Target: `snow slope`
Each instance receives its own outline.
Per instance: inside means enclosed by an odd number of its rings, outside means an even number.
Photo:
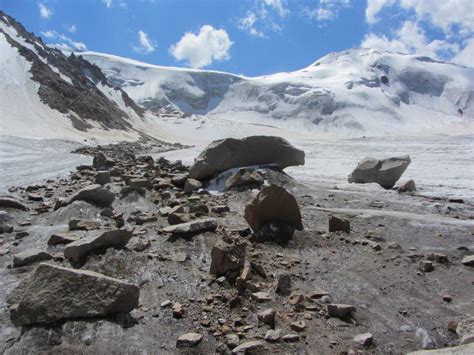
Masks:
[[[342,52],[329,54],[308,67],[298,71],[251,78],[220,72],[155,66],[120,57],[92,52],[79,53],[87,60],[99,66],[111,82],[125,90],[137,103],[148,109],[158,112],[164,109],[175,109],[212,118],[259,124],[265,124],[294,130],[338,133],[346,135],[377,135],[407,133],[444,129],[452,124],[474,121],[474,69],[432,60],[428,58],[366,49],[353,49]]]

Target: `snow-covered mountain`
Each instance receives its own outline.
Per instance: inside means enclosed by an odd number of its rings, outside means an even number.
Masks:
[[[79,139],[97,136],[114,138],[120,136],[126,139],[136,139],[144,134],[136,129],[145,119],[145,110],[137,105],[121,88],[112,86],[98,67],[73,54],[67,57],[61,52],[46,45],[12,18],[0,11],[0,133],[5,135],[48,138],[72,138]]]
[[[193,142],[198,138],[204,141],[220,137],[254,134],[276,134],[280,135],[321,132],[355,136],[426,132],[445,129],[452,124],[474,122],[474,69],[432,60],[428,58],[366,49],[355,49],[329,54],[308,67],[298,71],[251,78],[222,72],[157,66],[111,55],[92,52],[85,52],[68,55],[46,45],[12,18],[0,11],[0,134],[27,137],[82,139],[93,137],[104,140],[135,139],[147,135],[169,140]]]
[[[342,52],[329,54],[308,67],[298,71],[252,78],[219,72],[155,66],[115,56],[91,52],[80,53],[82,57],[100,67],[112,84],[122,87],[140,106],[157,112],[167,107],[210,117],[301,128],[322,131],[332,131],[380,134],[397,131],[411,132],[421,130],[438,129],[451,123],[474,120],[474,69],[437,61],[424,57],[365,49],[352,49]]]

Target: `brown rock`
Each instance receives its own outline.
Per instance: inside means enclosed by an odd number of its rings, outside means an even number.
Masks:
[[[350,233],[350,222],[346,219],[334,216],[330,216],[332,217],[329,220],[329,232],[343,231],[347,233]]]

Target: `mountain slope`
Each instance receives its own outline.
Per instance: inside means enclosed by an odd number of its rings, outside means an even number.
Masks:
[[[98,67],[76,56],[65,57],[60,51],[44,45],[41,39],[26,31],[24,27],[6,14],[0,12],[0,94],[2,98],[1,109],[1,133],[12,135],[46,137],[93,136],[105,131],[105,135],[114,135],[113,131],[121,131],[126,136],[137,137],[141,134],[134,129],[134,123],[142,119],[145,111],[135,104],[124,91],[109,84],[106,78]]]
[[[474,117],[474,69],[432,60],[428,58],[366,49],[354,49],[342,52],[329,54],[308,67],[298,71],[251,78],[220,72],[155,66],[115,56],[91,52],[80,53],[84,58],[100,67],[110,81],[124,90],[140,105],[156,112],[168,108],[178,109],[185,112],[206,115],[210,117],[260,123],[266,123],[279,126],[313,130],[381,134],[400,130],[405,131],[436,129],[452,123],[471,121]]]

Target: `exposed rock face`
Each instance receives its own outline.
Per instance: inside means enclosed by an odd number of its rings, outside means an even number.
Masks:
[[[283,188],[275,185],[263,188],[258,194],[245,208],[245,213],[244,217],[254,232],[258,232],[262,227],[268,223],[276,221],[283,221],[292,224],[296,229],[301,230],[303,229],[299,207],[294,197]]]
[[[94,184],[87,186],[74,194],[68,199],[61,204],[66,205],[78,200],[83,200],[101,207],[106,207],[111,205],[115,198],[115,194],[110,191],[105,189],[101,185]]]
[[[244,186],[249,188],[254,187],[259,187],[264,184],[264,179],[261,174],[253,169],[249,168],[240,169],[226,180],[225,185],[226,189],[230,189],[234,188],[243,187]]]
[[[41,264],[9,294],[7,301],[10,307],[10,316],[13,323],[17,326],[38,323],[46,323],[62,319],[101,316],[113,313],[127,313],[138,306],[139,288],[132,284],[91,271],[70,269],[45,263]]]
[[[116,104],[110,96],[106,96],[95,84],[99,84],[116,94],[115,96],[120,96],[124,104],[134,110],[137,115],[142,116],[143,112],[123,90],[110,85],[100,68],[86,61],[80,56],[71,55],[67,58],[61,51],[44,45],[41,39],[28,32],[22,25],[3,12],[0,12],[0,20],[22,39],[18,42],[13,34],[1,31],[10,45],[18,49],[19,54],[32,64],[30,71],[32,79],[39,84],[38,94],[42,101],[50,107],[64,114],[68,114],[75,128],[85,130],[91,127],[90,121],[96,122],[106,128],[130,130],[132,125],[127,120],[131,117]],[[77,115],[70,115],[71,110]]]
[[[194,179],[201,180],[210,178],[226,170],[237,167],[242,167],[261,164],[274,164],[283,169],[289,166],[304,165],[304,152],[296,148],[283,138],[271,136],[251,136],[246,138],[240,139],[229,138],[212,142],[195,160],[194,165],[190,168],[189,177]]]
[[[349,183],[377,183],[386,189],[392,188],[407,168],[411,161],[409,156],[405,156],[401,157],[394,157],[381,160],[373,158],[366,158],[360,162],[353,172],[349,175],[348,180]]]
[[[116,230],[107,231],[95,236],[86,237],[71,243],[64,249],[64,256],[74,262],[78,261],[92,251],[96,249],[107,247],[124,247],[132,237],[133,233],[127,230],[118,229]]]
[[[174,225],[163,228],[163,232],[172,234],[177,235],[186,235],[193,234],[209,230],[215,230],[217,227],[217,220],[210,218],[206,219],[196,220],[190,222],[179,224]]]
[[[237,239],[231,240],[221,240],[217,242],[214,246],[211,251],[211,260],[210,273],[217,275],[222,275],[229,271],[233,271],[240,270],[244,265],[245,259],[245,255],[246,243],[242,242]]]

